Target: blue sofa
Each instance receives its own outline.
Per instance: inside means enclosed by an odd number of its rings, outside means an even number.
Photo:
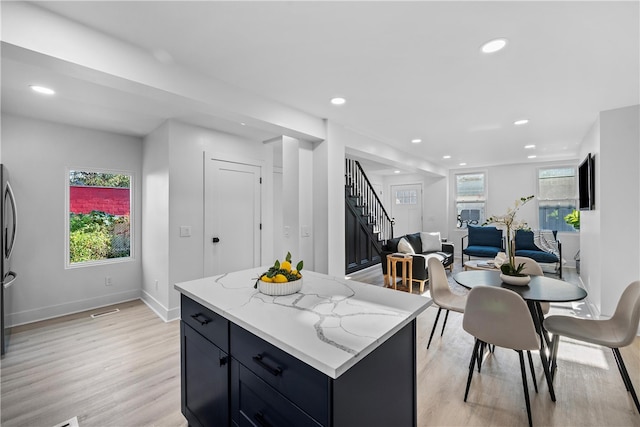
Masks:
[[[464,254],[471,260],[471,256],[485,258],[495,258],[498,252],[504,252],[504,242],[502,234],[502,230],[500,230],[494,226],[481,226],[467,225],[468,234],[462,237],[462,265],[464,265]],[[467,241],[467,245],[465,248],[465,238]]]
[[[544,251],[536,246],[534,240],[534,232],[530,230],[517,230],[515,234],[514,243],[515,255],[530,258],[540,263],[556,263],[557,265],[556,270],[560,279],[562,278],[562,249],[561,242],[557,238],[557,231],[553,231],[553,235],[556,240],[558,248],[559,256],[557,256],[552,253]]]

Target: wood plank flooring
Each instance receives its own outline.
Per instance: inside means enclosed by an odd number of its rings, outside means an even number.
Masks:
[[[183,426],[187,424],[180,412],[180,381],[179,322],[164,323],[141,300],[117,305],[121,312],[93,319],[89,316],[94,312],[105,312],[106,308],[16,328],[12,335],[9,349],[1,363],[1,423],[3,427],[18,426],[49,427],[76,416],[80,426]]]
[[[139,300],[117,305],[121,312],[94,319],[87,312],[15,328],[9,350],[1,362],[1,426],[49,427],[76,416],[80,426],[187,426],[180,412],[179,322],[164,323]],[[461,327],[462,316],[453,312],[450,316],[443,337],[439,337],[440,325],[429,350],[426,344],[438,309],[431,307],[418,317],[418,426],[501,426],[526,425],[527,421],[517,353],[499,348],[484,361],[481,374],[475,373],[467,403],[462,401],[473,340]],[[534,425],[559,426],[640,426],[640,415],[636,412],[631,398],[625,389],[610,350],[562,339],[559,353],[559,368],[555,382],[557,403],[551,402],[539,358],[535,355],[536,374],[540,392],[535,394],[530,383],[530,391]],[[622,351],[631,377],[640,392],[640,338]],[[380,267],[356,274],[351,278],[377,285],[383,284]],[[552,306],[552,312],[580,312],[581,306]],[[92,312],[105,312],[106,307]]]

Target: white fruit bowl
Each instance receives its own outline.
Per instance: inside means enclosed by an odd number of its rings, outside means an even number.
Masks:
[[[302,287],[303,282],[303,278],[294,281],[281,283],[267,282],[261,281],[263,280],[258,280],[258,284],[257,284],[259,292],[267,295],[276,296],[281,296],[293,294],[298,292]]]
[[[529,275],[523,276],[512,276],[501,273],[500,272],[500,277],[503,282],[506,283],[510,285],[519,286],[527,286],[531,279]]]

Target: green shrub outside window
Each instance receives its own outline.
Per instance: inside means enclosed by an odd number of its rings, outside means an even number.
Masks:
[[[126,207],[127,214],[117,214],[104,211],[117,212],[115,207],[108,207],[111,200],[107,197],[102,200],[93,200],[92,203],[102,206],[105,210],[93,210],[87,213],[73,212],[72,206],[73,202],[70,191],[69,226],[69,264],[131,257],[130,193],[131,175],[81,171],[72,170],[69,175],[69,187],[99,187],[102,191],[115,188],[122,189],[128,189],[129,198],[126,202]]]

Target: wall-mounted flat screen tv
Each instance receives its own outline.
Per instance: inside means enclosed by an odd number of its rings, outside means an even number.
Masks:
[[[585,159],[580,164],[578,168],[579,205],[579,210],[591,210],[595,209],[595,156],[589,153]]]

